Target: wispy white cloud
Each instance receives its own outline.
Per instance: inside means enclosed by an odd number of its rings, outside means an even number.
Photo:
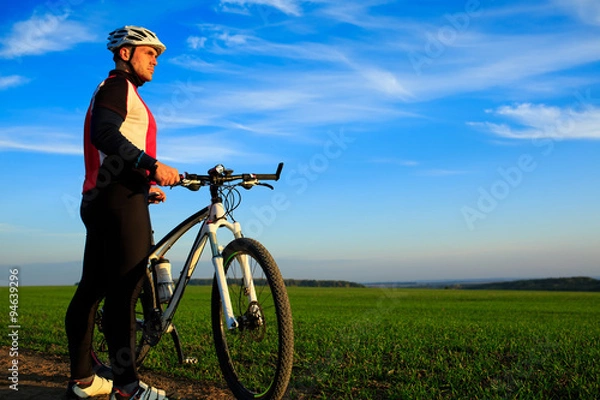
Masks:
[[[413,63],[414,71],[402,71],[398,79],[403,82],[407,90],[422,100],[427,100],[461,93],[476,92],[490,89],[509,90],[516,84],[522,85],[524,90],[532,80],[541,77],[552,79],[551,74],[559,73],[584,65],[600,61],[600,49],[595,38],[583,36],[578,32],[569,32],[546,34],[504,34],[473,32],[466,33],[455,42],[456,46],[445,50],[435,57],[430,57],[423,53],[416,53],[418,62]],[[562,87],[554,85],[556,91],[561,91]],[[421,72],[418,76],[414,72]]]
[[[256,32],[221,25],[209,24],[202,24],[198,27],[204,34],[206,39],[203,43],[205,51],[222,56],[238,56],[242,54],[257,56],[263,56],[304,61],[316,61],[337,63],[346,61],[344,54],[338,47],[324,43],[304,41],[295,42],[272,41],[262,38]]]
[[[398,14],[380,12],[385,1],[339,2],[332,0],[320,0],[312,2],[268,3],[290,17],[277,24],[267,24],[252,28],[203,23],[198,25],[199,31],[188,38],[189,52],[169,61],[191,72],[185,93],[194,94],[171,113],[157,116],[162,129],[176,130],[191,128],[229,133],[243,131],[255,135],[286,136],[288,141],[310,140],[311,132],[322,132],[322,127],[370,125],[401,118],[422,118],[426,111],[420,111],[419,105],[427,105],[430,101],[469,93],[502,96],[508,94],[522,102],[541,97],[550,98],[591,84],[595,76],[565,73],[600,60],[600,49],[594,36],[584,34],[586,28],[566,23],[566,29],[555,31],[541,28],[532,30],[504,29],[502,23],[511,17],[542,21],[563,11],[538,5],[500,5],[487,3],[462,26],[453,26],[447,14],[411,21]],[[551,134],[532,115],[526,118],[523,106],[510,114],[510,107],[490,114],[508,121],[470,123],[504,140]],[[593,129],[586,127],[594,120],[593,113],[586,111],[574,116],[563,110],[577,124],[567,136],[574,138],[594,136]],[[236,7],[245,13],[264,16],[267,1],[221,1],[221,7]],[[427,169],[419,164],[420,174],[431,176],[448,176],[470,173],[459,169]],[[227,78],[207,80],[205,76],[195,81],[195,72],[213,73]],[[541,105],[532,114],[541,112],[550,124],[560,121],[542,112],[551,110]],[[323,26],[329,27],[331,35],[314,39]],[[422,71],[417,71],[411,55],[420,56]],[[330,29],[341,24],[354,26],[350,29]],[[457,6],[454,16],[464,12],[464,7]],[[178,90],[174,87],[164,89],[168,93]],[[439,37],[441,28],[447,36]],[[294,18],[301,11],[303,18]]]
[[[186,84],[186,93],[192,94],[176,106],[169,103],[155,108],[155,114],[161,129],[204,128],[230,131],[243,130],[257,135],[286,136],[291,140],[305,140],[314,132],[322,132],[320,128],[328,126],[378,122],[398,118],[414,118],[419,116],[394,105],[397,98],[388,94],[382,95],[381,89],[352,70],[326,73],[294,70],[280,71],[275,69],[259,71],[243,68],[239,76],[233,76],[225,82],[219,81],[191,81]],[[178,90],[177,84],[161,88],[162,97],[167,99]],[[376,97],[370,94],[377,91]]]
[[[239,10],[247,10],[250,6],[269,7],[274,8],[286,14],[294,16],[302,16],[302,9],[298,1],[292,0],[221,0],[220,4],[222,9],[229,12],[234,11],[239,12]]]
[[[352,42],[331,43],[304,41],[302,35],[296,36],[298,41],[281,41],[260,37],[261,31],[244,30],[215,24],[200,24],[199,28],[204,38],[202,52],[186,54],[169,61],[189,70],[207,73],[227,73],[229,78],[208,82],[204,79],[187,89],[187,93],[202,93],[169,117],[169,125],[179,123],[189,127],[188,123],[206,123],[211,121],[220,127],[230,127],[241,121],[245,129],[252,132],[275,135],[321,125],[379,121],[391,118],[415,116],[401,108],[399,104],[414,97],[395,70],[381,63],[381,54],[375,58],[356,56],[356,45]],[[195,118],[186,117],[194,110]],[[240,57],[250,56],[241,63]],[[287,65],[281,69],[281,62]],[[372,49],[378,48],[374,43]]]
[[[589,106],[580,111],[572,108],[564,108],[539,104],[524,103],[510,106],[503,106],[487,112],[491,114],[510,121],[504,123],[488,122],[470,122],[469,125],[485,130],[497,136],[508,139],[516,139],[521,140],[546,138],[558,140],[570,140],[579,139],[596,140],[600,139],[600,108]]]
[[[221,57],[247,55],[269,57],[275,60],[287,59],[298,64],[303,63],[313,70],[346,71],[353,70],[356,74],[355,79],[368,82],[373,95],[386,96],[407,102],[424,101],[464,93],[480,92],[491,89],[512,90],[517,84],[525,90],[540,90],[539,79],[600,60],[600,49],[593,35],[585,35],[582,30],[572,26],[559,32],[542,31],[528,32],[508,32],[495,29],[495,24],[507,15],[526,12],[515,6],[481,11],[460,29],[455,28],[441,15],[438,27],[430,21],[419,24],[405,21],[401,16],[379,15],[374,6],[380,5],[380,1],[361,3],[341,3],[323,0],[315,3],[302,21],[291,20],[279,28],[294,31],[296,25],[316,24],[352,23],[366,30],[368,35],[330,37],[324,42],[305,41],[303,35],[295,35],[295,41],[268,40],[261,36],[262,31],[241,30],[219,25],[206,24],[199,26],[207,39],[203,50]],[[537,6],[526,10],[534,14],[526,18],[547,18],[547,8]],[[544,90],[557,92],[565,89],[560,85],[544,85]],[[360,26],[366,21],[370,21],[367,26]],[[445,32],[445,36],[440,39],[440,32]],[[482,21],[490,24],[475,24]]]
[[[348,64],[354,64],[355,71],[364,78],[366,87],[397,99],[408,100],[412,100],[416,97],[412,92],[408,90],[405,82],[402,82],[400,77],[390,70],[374,66],[366,65],[357,65],[353,62]]]
[[[398,32],[407,29],[412,29],[415,24],[398,16],[391,15],[388,13],[378,13],[373,10],[376,7],[390,2],[383,0],[365,0],[357,2],[332,0],[321,0],[316,2],[321,6],[314,11],[316,16],[338,23],[350,24],[367,30],[376,31],[393,31]]]
[[[29,79],[19,75],[12,75],[8,76],[0,76],[0,90],[2,90],[18,86],[25,84],[30,81],[29,80]]]
[[[600,26],[600,3],[596,0],[555,0],[552,2],[566,11],[566,12],[575,16],[582,21],[588,24]]]
[[[191,36],[187,38],[187,43],[190,48],[194,50],[203,48],[207,39],[204,37],[195,36]]]
[[[368,160],[372,163],[382,165],[411,168],[409,169],[419,176],[437,177],[441,177],[461,175],[469,174],[470,172],[465,170],[434,168],[429,168],[425,169],[423,164],[418,161],[407,159],[383,157],[378,157]]]
[[[227,73],[231,71],[235,71],[234,66],[228,66],[223,63],[212,63],[205,60],[198,56],[191,54],[183,54],[168,59],[168,62],[188,70],[199,72],[213,72]]]
[[[42,15],[34,14],[30,19],[15,23],[8,35],[0,39],[0,58],[13,58],[31,55],[40,55],[50,52],[63,51],[71,48],[80,43],[87,42],[95,40],[95,36],[91,33],[86,25],[75,21],[69,20],[69,13],[64,13],[60,15],[50,13],[46,13]]]
[[[252,163],[257,161],[264,162],[271,158],[265,154],[251,151],[248,146],[232,145],[235,141],[225,135],[215,134],[207,134],[205,135],[200,135],[181,137],[163,137],[159,144],[159,156],[161,160],[189,164],[197,164],[206,165],[212,163],[225,163],[231,161],[238,163]]]
[[[56,130],[56,128],[51,128],[43,126],[19,126],[21,127],[0,128],[0,151],[22,151],[43,153],[71,155],[78,155],[82,154],[81,136],[74,135]]]

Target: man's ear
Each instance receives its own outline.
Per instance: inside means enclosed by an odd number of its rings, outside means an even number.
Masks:
[[[131,53],[131,48],[127,47],[124,46],[119,49],[119,55],[122,60],[128,62],[126,61],[130,61]]]

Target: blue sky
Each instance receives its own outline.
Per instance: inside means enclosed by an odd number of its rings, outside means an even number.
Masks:
[[[108,32],[127,23],[152,28],[167,46],[151,82],[139,89],[159,123],[158,158],[182,171],[202,173],[219,162],[239,172],[271,172],[279,161],[285,162],[284,174],[275,191],[255,190],[246,193],[237,217],[246,227],[246,235],[257,237],[272,251],[286,277],[370,281],[396,281],[503,277],[600,276],[600,230],[598,154],[600,150],[600,3],[590,0],[502,1],[498,0],[434,1],[231,0],[158,2],[70,0],[40,2],[28,0],[6,4],[0,17],[0,181],[3,193],[0,199],[0,266],[23,266],[23,284],[70,283],[77,281],[85,234],[78,212],[83,175],[82,124],[92,92],[114,65],[104,43]],[[167,203],[152,207],[153,225],[158,237],[209,199],[204,191],[193,193],[178,188],[168,191]],[[208,265],[198,275],[209,276]]]

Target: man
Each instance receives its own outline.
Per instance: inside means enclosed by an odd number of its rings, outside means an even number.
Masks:
[[[135,359],[135,304],[145,277],[147,262],[146,257],[152,241],[152,234],[148,204],[165,201],[165,192],[150,183],[162,186],[174,185],[180,178],[177,170],[156,160],[156,124],[151,112],[138,94],[137,88],[152,80],[158,57],[166,48],[153,32],[141,27],[126,26],[110,33],[107,47],[113,54],[115,68],[95,91],[85,119],[84,136],[84,154],[86,171],[80,215],[86,227],[86,240],[81,280],[67,311],[65,321],[71,364],[71,375],[67,391],[67,399],[78,399],[111,393],[110,400],[167,400],[165,392],[147,385],[139,380]],[[114,378],[114,382],[96,375],[93,370],[92,341],[95,314],[101,298],[104,298],[103,328],[109,351]]]

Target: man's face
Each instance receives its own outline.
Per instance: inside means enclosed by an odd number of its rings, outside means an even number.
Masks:
[[[143,80],[147,82],[152,80],[152,77],[154,72],[154,68],[157,64],[158,53],[156,49],[152,47],[148,46],[138,46],[134,52],[133,57],[131,60],[131,64],[133,67],[136,74]]]

